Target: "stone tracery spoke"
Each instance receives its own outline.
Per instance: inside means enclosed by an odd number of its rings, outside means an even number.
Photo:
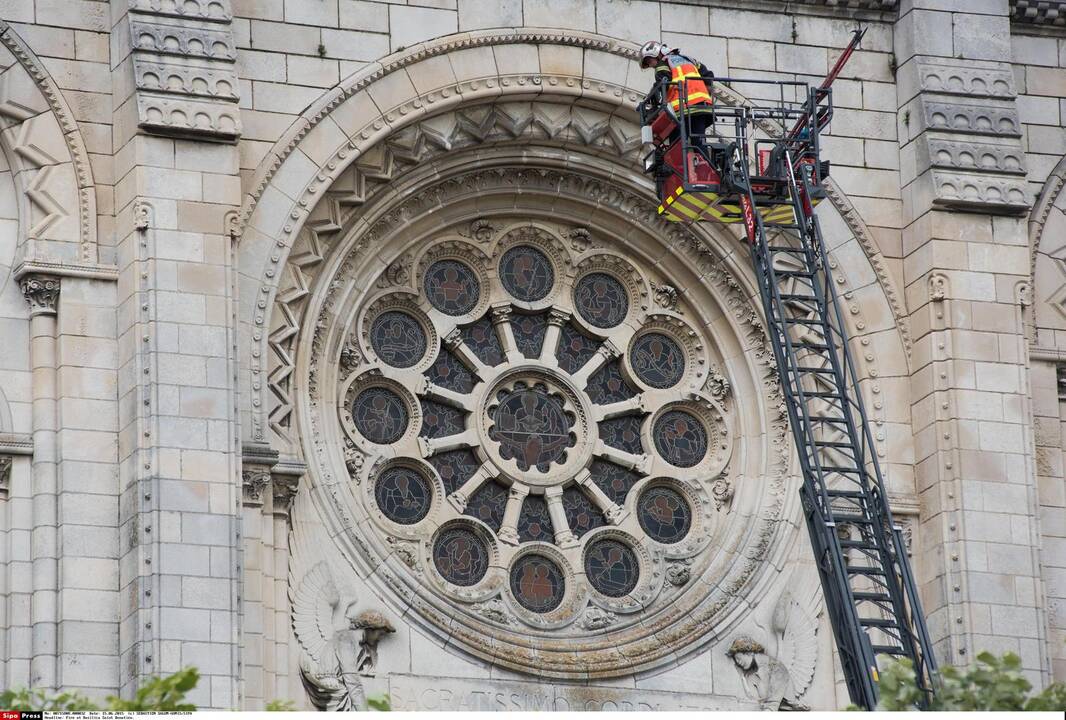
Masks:
[[[444,343],[446,347],[460,357],[463,362],[471,369],[476,376],[483,377],[492,372],[492,368],[484,363],[463,340],[460,329],[455,327],[444,339]]]
[[[468,429],[461,433],[439,438],[418,437],[420,456],[424,458],[428,458],[436,454],[460,448],[474,448],[480,443],[477,433],[472,429]]]
[[[515,483],[510,488],[502,525],[498,533],[500,540],[508,544],[517,545],[519,541],[517,525],[522,506],[529,493],[529,488],[521,483]]]
[[[459,393],[432,383],[429,379],[423,376],[419,381],[416,394],[438,400],[469,412],[475,411],[476,403],[472,393]]]
[[[602,440],[597,440],[594,455],[626,468],[634,470],[638,472],[645,472],[649,462],[649,456],[645,454],[641,455],[630,453],[605,444]]]
[[[620,506],[612,501],[592,479],[590,470],[584,470],[575,480],[576,484],[582,487],[591,498],[595,505],[599,508],[610,523],[617,525],[627,516],[627,512]]]
[[[647,409],[645,404],[643,395],[635,395],[634,397],[606,405],[597,406],[594,410],[597,421],[616,417],[634,413],[639,413],[643,414]]]
[[[465,510],[470,500],[480,487],[495,474],[495,467],[490,463],[484,463],[459,488],[449,495],[448,499],[452,506],[456,508],[460,513]]]
[[[553,367],[558,365],[557,355],[561,334],[562,326],[568,321],[571,316],[569,312],[553,307],[549,312],[547,329],[539,360],[545,364]]]
[[[549,487],[545,492],[545,497],[548,507],[554,531],[555,542],[561,547],[566,548],[577,544],[577,539],[570,527],[563,507],[562,500],[563,489],[559,486]]]
[[[590,377],[611,360],[621,355],[621,353],[617,346],[609,339],[604,341],[600,344],[592,358],[581,367],[578,371],[573,374],[574,381],[582,387],[586,386]]]

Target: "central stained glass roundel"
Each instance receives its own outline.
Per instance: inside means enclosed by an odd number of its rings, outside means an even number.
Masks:
[[[514,459],[520,470],[527,471],[534,467],[541,472],[547,472],[552,462],[565,460],[566,450],[577,442],[572,432],[573,420],[567,413],[559,396],[550,394],[546,385],[538,383],[531,387],[522,382],[517,382],[512,390],[501,390],[497,396],[498,404],[492,412],[492,426],[489,432],[489,437],[499,443],[501,456],[505,459]]]

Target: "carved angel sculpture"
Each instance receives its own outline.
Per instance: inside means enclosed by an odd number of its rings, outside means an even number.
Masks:
[[[796,589],[796,595],[788,589],[783,591],[773,611],[770,629],[776,643],[776,652],[772,653],[759,642],[748,636],[742,636],[735,639],[727,653],[741,672],[750,695],[758,700],[764,709],[777,710],[810,710],[799,699],[810,685],[813,678],[817,656],[817,619],[820,612],[819,597],[816,584],[802,581],[803,589]]]
[[[302,650],[300,657],[301,678],[313,705],[322,710],[357,711],[366,709],[366,698],[359,674],[361,649],[359,639],[360,630],[355,627],[355,603],[350,600],[343,602],[326,562],[318,562],[304,577],[296,589],[293,599],[293,629]]]

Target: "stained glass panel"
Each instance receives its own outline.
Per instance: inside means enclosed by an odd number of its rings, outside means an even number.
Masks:
[[[473,452],[465,449],[460,449],[437,454],[427,460],[439,474],[445,487],[446,493],[451,494],[456,490],[477,471],[481,464]]]
[[[486,575],[489,565],[489,552],[483,541],[471,530],[464,528],[450,528],[441,533],[434,544],[433,551],[433,558],[436,569],[445,580],[457,586],[471,586],[479,582]]]
[[[521,542],[541,541],[546,542],[554,542],[554,533],[547,504],[543,497],[531,495],[525,499],[519,517],[517,528],[519,536]]]
[[[556,355],[561,369],[565,372],[572,374],[582,368],[596,352],[599,342],[587,337],[581,333],[571,324],[567,323],[562,326]]]
[[[626,381],[621,371],[621,360],[617,359],[605,364],[590,377],[586,387],[586,391],[591,401],[596,404],[605,405],[626,400],[635,396],[635,392]]]
[[[450,406],[422,398],[421,403],[423,418],[422,426],[419,435],[423,437],[435,438],[444,437],[461,433],[465,428],[465,412]]]
[[[666,461],[678,467],[692,467],[699,463],[706,455],[708,448],[708,438],[706,430],[701,422],[691,414],[678,410],[670,410],[662,415],[655,423],[653,434],[656,449]]]
[[[679,493],[669,488],[658,486],[649,489],[640,496],[637,507],[638,521],[647,535],[660,543],[670,544],[681,541],[688,534],[692,520],[691,507]]]
[[[593,482],[617,505],[624,505],[629,490],[639,481],[641,476],[634,472],[611,462],[597,459],[593,461],[590,467],[590,472]]]
[[[542,472],[547,472],[552,462],[564,462],[566,450],[576,443],[576,439],[571,431],[574,420],[565,410],[560,398],[549,393],[544,385],[538,384],[531,387],[519,381],[512,390],[501,390],[497,397],[498,404],[492,414],[492,425],[489,430],[489,437],[500,444],[500,454],[505,459],[514,459],[520,469],[526,471],[533,467]]]
[[[503,362],[504,358],[502,348],[491,321],[486,315],[474,323],[462,329],[461,334],[463,341],[470,349],[485,365],[494,366]]]
[[[427,479],[411,468],[403,467],[390,467],[382,472],[375,483],[375,497],[377,504],[386,517],[394,522],[407,525],[417,523],[427,515],[432,503],[432,489]]]
[[[518,350],[527,358],[536,358],[540,355],[548,325],[546,314],[538,314],[534,315],[515,315],[511,321],[512,333]]]
[[[495,531],[500,531],[508,498],[508,489],[495,481],[488,481],[481,486],[470,499],[463,514],[479,519]]]
[[[533,612],[544,613],[554,610],[562,603],[565,593],[565,581],[562,571],[555,562],[544,556],[536,554],[527,554],[519,558],[512,567],[509,576],[511,592],[520,605]]]
[[[685,368],[685,358],[681,347],[677,342],[665,334],[652,332],[639,337],[633,345],[630,355],[630,362],[634,372],[641,381],[654,388],[667,388],[677,384],[683,376]]]
[[[579,280],[574,289],[574,304],[579,314],[592,325],[599,328],[611,328],[620,324],[626,317],[629,307],[629,298],[625,288],[617,279],[605,273],[590,273]]]
[[[518,245],[507,250],[500,261],[499,270],[499,278],[505,289],[514,297],[523,301],[537,301],[547,296],[554,284],[554,269],[548,257],[539,249],[526,245]]]
[[[638,582],[640,574],[639,562],[633,550],[621,542],[613,539],[604,539],[593,542],[586,551],[584,563],[586,577],[591,585],[602,594],[612,598],[624,597],[634,590]]]
[[[455,354],[447,350],[442,349],[432,366],[427,370],[426,375],[430,381],[441,387],[461,393],[468,393],[473,390],[477,382],[477,378],[458,358]]]
[[[642,422],[642,416],[630,415],[604,420],[599,423],[599,435],[605,444],[632,454],[643,454],[644,450],[640,435]]]
[[[406,368],[415,365],[425,354],[427,347],[426,334],[420,323],[408,313],[397,311],[387,311],[378,316],[372,323],[370,337],[372,347],[380,359],[388,365],[399,368]]]
[[[398,394],[383,387],[372,387],[360,392],[353,403],[352,414],[354,423],[358,431],[371,442],[378,444],[389,444],[398,441],[407,429],[409,417],[407,407]]]
[[[480,282],[476,273],[464,263],[450,258],[434,262],[428,269],[423,280],[423,288],[427,299],[433,307],[450,316],[458,316],[470,312],[477,305],[480,294]]]
[[[606,524],[606,520],[603,514],[581,490],[573,486],[564,490],[562,497],[562,504],[569,527],[575,536],[579,538],[591,530]]]

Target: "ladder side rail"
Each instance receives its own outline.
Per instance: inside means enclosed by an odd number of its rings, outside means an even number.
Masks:
[[[790,191],[795,201],[802,242],[806,242],[807,249],[818,253],[818,263],[808,265],[812,270],[813,295],[823,303],[827,351],[825,356],[830,362],[841,396],[846,399],[849,391],[846,372],[854,379],[854,367],[850,357],[838,299],[826,270],[829,266],[816,218],[812,216],[808,222],[799,201],[794,165],[790,153],[786,153],[785,160]],[[856,482],[860,489],[859,509],[863,516],[876,515],[875,508],[871,508],[866,500],[871,490],[865,459],[871,448],[868,435],[869,429],[861,399],[857,394],[854,405],[858,408],[862,426],[861,430],[857,427],[850,407],[844,409],[845,429],[856,455]],[[884,536],[875,525],[872,538],[877,551],[879,566],[885,574],[884,584],[892,603],[894,615],[900,616],[905,607],[899,588],[886,571],[896,565],[887,550]],[[863,648],[869,650],[868,660],[873,661],[869,635],[863,631]],[[901,641],[901,647],[910,657],[915,658],[912,645]],[[841,337],[841,342],[834,342],[834,336]],[[827,510],[832,516],[833,510],[831,505]],[[832,327],[834,318],[838,327]],[[870,665],[873,671],[877,665]],[[848,594],[852,590],[848,584]],[[854,595],[850,599],[854,604]]]
[[[852,361],[838,296],[831,282],[826,282],[830,303],[826,309],[831,309],[836,328],[840,358],[830,358],[838,362],[847,373],[845,385],[840,389],[853,396],[852,406],[859,415],[863,455],[870,460],[862,466],[864,484],[868,484],[872,503],[871,514],[875,524],[875,538],[885,570],[892,568],[892,577],[886,576],[886,585],[897,611],[901,645],[913,662],[918,679],[923,686],[929,687],[925,676],[929,672],[927,656],[931,656],[930,645],[920,643],[929,637],[920,610],[920,604],[902,543],[891,515],[879,462],[873,449],[874,445],[855,367]],[[809,221],[823,271],[830,266],[817,218],[812,216]],[[794,174],[789,172],[790,187],[795,184]],[[791,171],[791,158],[787,158]]]
[[[754,202],[745,156],[741,169],[754,218],[756,231],[752,251],[764,306],[768,322],[775,323],[771,333],[773,349],[781,371],[787,374],[782,384],[786,393],[786,405],[793,433],[801,450],[800,458],[804,479],[802,494],[808,499],[806,511],[809,531],[816,549],[821,552],[819,570],[827,603],[837,619],[833,626],[842,657],[849,660],[846,670],[849,692],[856,703],[871,709],[876,703],[876,689],[869,669],[875,667],[871,646],[859,621],[834,523],[829,515],[830,504],[823,470],[806,449],[815,446],[813,428],[798,363],[791,362],[797,357],[786,327],[777,320],[785,318],[784,305],[775,278],[772,255],[768,246],[765,227]],[[798,196],[792,194],[794,212],[801,213]],[[793,377],[797,380],[795,384],[796,397],[787,397],[793,390]],[[810,262],[810,248],[805,248],[804,253]]]

